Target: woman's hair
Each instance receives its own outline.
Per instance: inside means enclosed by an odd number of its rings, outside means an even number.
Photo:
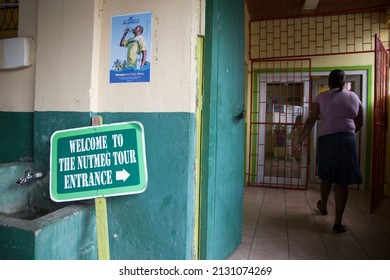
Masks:
[[[329,75],[329,86],[332,88],[338,87],[339,88],[338,92],[340,92],[342,91],[345,84],[345,72],[341,70],[337,69],[332,71],[331,71]]]

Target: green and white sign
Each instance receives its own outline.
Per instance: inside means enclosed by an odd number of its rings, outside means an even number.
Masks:
[[[147,175],[146,156],[143,125],[138,122],[119,123],[57,131],[51,136],[50,173],[50,193],[51,199],[58,202],[65,201],[71,201],[102,197],[134,194],[144,192],[147,186]]]

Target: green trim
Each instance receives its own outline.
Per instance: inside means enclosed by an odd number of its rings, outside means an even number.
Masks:
[[[25,157],[33,158],[33,145],[34,117],[34,113],[30,112],[0,112],[0,129],[1,133],[0,142],[0,164],[3,163],[16,162]]]
[[[204,58],[204,36],[198,36],[197,39],[196,53],[197,71],[197,99],[196,122],[196,165],[195,176],[196,180],[195,201],[195,215],[194,238],[194,249],[195,247],[194,258],[199,260],[200,242],[200,204],[201,196],[200,198],[201,188],[200,175],[201,166],[202,152],[201,148],[202,126],[202,108],[203,96],[204,92],[203,87],[204,87],[203,82]]]
[[[201,189],[200,196],[200,211],[199,246],[198,259],[207,259],[207,253],[209,240],[213,240],[212,231],[208,225],[210,218],[208,214],[209,208],[208,200],[214,200],[215,194],[214,187],[209,185],[209,178],[213,162],[209,162],[208,155],[215,154],[215,148],[212,132],[214,115],[216,110],[211,108],[213,103],[215,103],[215,90],[211,86],[212,81],[214,78],[212,71],[212,65],[217,63],[215,56],[212,55],[212,51],[216,46],[216,40],[212,40],[214,31],[213,20],[213,16],[214,12],[217,8],[216,1],[206,1],[205,11],[206,10],[205,18],[207,28],[204,43],[204,69],[203,73],[204,83],[204,95],[202,101],[202,126],[201,143],[203,143],[201,150],[202,155],[200,169],[201,175],[200,184],[205,187]]]

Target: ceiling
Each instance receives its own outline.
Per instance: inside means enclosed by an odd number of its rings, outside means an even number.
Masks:
[[[312,2],[318,2],[315,0],[245,0],[250,18],[250,19],[254,21],[278,18],[296,17],[308,15],[330,14],[334,14],[359,11],[370,9],[381,9],[386,10],[386,7],[390,9],[390,0],[319,0],[318,4],[316,9],[308,9],[310,10],[303,9],[304,7],[305,1]]]

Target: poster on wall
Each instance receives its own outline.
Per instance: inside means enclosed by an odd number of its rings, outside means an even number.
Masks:
[[[112,17],[111,28],[111,45],[110,68],[110,83],[123,83],[146,82],[150,82],[151,41],[152,19],[151,12],[144,12],[146,13],[129,14]]]

